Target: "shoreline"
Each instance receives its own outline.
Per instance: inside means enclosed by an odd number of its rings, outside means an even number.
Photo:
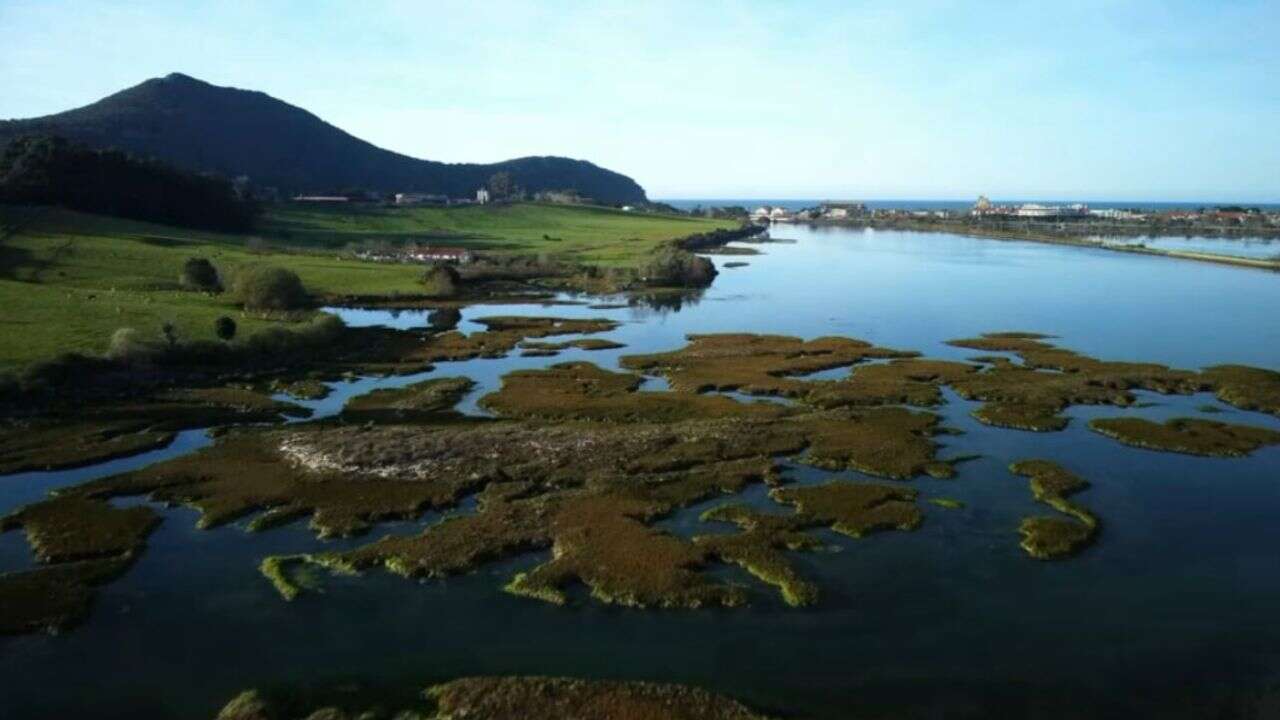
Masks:
[[[880,222],[868,222],[810,221],[808,225],[853,228],[889,229],[913,232],[942,232],[971,237],[1003,241],[1021,241],[1070,246],[1217,264],[1280,272],[1280,260],[1267,260],[1189,251],[1165,250],[1134,246],[1112,245],[1079,237],[1059,236],[1031,231],[1007,231],[995,229],[968,227],[954,227],[942,225],[898,221]]]

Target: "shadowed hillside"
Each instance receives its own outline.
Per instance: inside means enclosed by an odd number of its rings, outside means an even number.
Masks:
[[[644,189],[630,178],[583,161],[557,157],[527,157],[491,164],[450,164],[417,159],[379,148],[330,125],[309,112],[261,93],[212,85],[176,72],[163,78],[152,79],[81,108],[33,119],[0,121],[0,145],[22,134],[57,134],[100,148],[119,148],[143,156],[152,156],[193,171],[218,173],[230,177],[248,175],[256,185],[278,187],[287,192],[320,192],[356,187],[382,191],[414,191],[469,197],[496,172],[508,171],[514,182],[530,192],[570,189],[604,203],[645,201]]]

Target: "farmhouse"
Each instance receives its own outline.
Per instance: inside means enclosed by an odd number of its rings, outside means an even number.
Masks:
[[[471,262],[473,258],[472,252],[468,249],[455,247],[422,247],[411,252],[413,259],[425,262],[444,262],[460,264],[465,264]]]
[[[320,203],[345,203],[350,201],[350,198],[343,196],[316,196],[300,195],[292,197],[292,201],[297,202]]]
[[[429,204],[449,204],[449,197],[442,195],[419,193],[397,193],[395,196],[395,204],[400,205]]]
[[[474,258],[473,253],[468,249],[456,247],[445,247],[409,245],[404,247],[394,248],[384,248],[362,250],[355,253],[356,257],[362,260],[378,262],[419,263],[437,263],[466,264],[471,262]]]

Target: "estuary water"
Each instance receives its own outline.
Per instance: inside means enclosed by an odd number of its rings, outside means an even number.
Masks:
[[[1167,251],[1215,254],[1261,260],[1280,260],[1280,238],[1256,237],[1240,237],[1170,236],[1146,237],[1096,236],[1091,239],[1107,245],[1126,246],[1138,246]]]
[[[353,546],[388,533],[416,533],[441,515],[379,526],[367,537],[318,542],[302,522],[254,535],[237,526],[197,531],[192,509],[160,508],[164,521],[129,574],[102,588],[88,622],[63,636],[0,638],[0,718],[96,717],[207,718],[244,687],[363,688],[403,698],[432,682],[473,674],[541,674],[683,682],[730,694],[764,711],[813,718],[1274,717],[1280,714],[1280,531],[1280,446],[1240,459],[1209,459],[1129,448],[1085,429],[1091,417],[1203,417],[1280,429],[1280,419],[1223,405],[1207,394],[1180,398],[1146,393],[1137,407],[1073,407],[1066,431],[1043,434],[988,428],[968,416],[974,405],[949,393],[940,415],[962,434],[941,437],[944,458],[975,454],[951,480],[911,480],[922,496],[959,499],[960,510],[925,505],[925,522],[915,533],[887,532],[856,540],[823,531],[831,550],[794,556],[800,570],[819,584],[823,596],[814,608],[788,609],[773,590],[732,567],[722,572],[752,589],[752,605],[736,610],[658,611],[605,607],[580,594],[565,608],[502,593],[508,577],[545,559],[545,552],[487,566],[468,576],[420,583],[376,571],[359,578],[320,576],[320,591],[286,604],[256,570],[263,556]],[[494,313],[615,318],[623,325],[601,336],[628,345],[620,350],[447,363],[422,376],[335,382],[333,397],[306,404],[324,416],[354,394],[429,377],[468,375],[480,384],[461,406],[467,412],[511,370],[585,359],[613,369],[621,355],[678,348],[688,333],[737,331],[849,336],[952,360],[979,354],[942,341],[1005,329],[1050,332],[1064,346],[1105,359],[1159,362],[1188,369],[1230,362],[1280,369],[1280,277],[1276,273],[1090,249],[928,234],[797,227],[775,229],[775,236],[797,242],[756,244],[762,255],[714,258],[749,263],[723,272],[699,298],[622,308],[525,305],[468,307],[460,330],[479,330],[473,319]],[[1100,541],[1078,557],[1058,562],[1033,561],[1017,545],[1020,518],[1050,512],[1032,501],[1026,480],[1009,474],[1008,463],[1028,456],[1057,460],[1093,484],[1076,498],[1102,518]],[[198,449],[210,441],[196,430],[165,451],[74,471],[0,477],[0,513],[36,499],[49,490]],[[714,500],[659,521],[671,533],[686,535],[726,530],[697,518]],[[425,324],[422,312],[341,311],[351,324]],[[16,532],[0,535],[0,571],[30,567],[32,560]],[[792,465],[788,474],[797,483],[865,477]],[[771,503],[758,486],[740,498],[764,508]]]

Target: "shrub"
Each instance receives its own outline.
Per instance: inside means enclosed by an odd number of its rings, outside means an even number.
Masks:
[[[214,326],[216,336],[222,340],[228,342],[234,338],[237,331],[237,326],[234,320],[228,316],[221,316],[215,320]]]
[[[161,328],[161,335],[168,349],[171,350],[177,346],[179,339],[176,326],[171,322],[164,322]]]
[[[306,307],[310,300],[297,274],[284,268],[269,266],[252,266],[236,273],[233,284],[233,290],[236,298],[246,309],[264,311],[283,311],[294,310]]]
[[[90,357],[76,353],[64,353],[51,360],[40,362],[29,367],[23,374],[20,380],[20,384],[24,392],[46,390],[63,386],[92,377],[101,372],[110,369],[110,361],[95,357]]]
[[[427,319],[429,326],[433,329],[439,331],[451,330],[457,326],[461,319],[461,312],[456,308],[447,307],[443,308],[438,308],[430,312]]]
[[[132,328],[120,328],[113,333],[106,355],[108,359],[127,364],[142,361],[148,361],[154,358],[156,354],[156,347],[142,339],[142,335]]]
[[[221,292],[223,288],[217,269],[208,259],[193,257],[185,261],[179,279],[184,287],[205,292]]]
[[[709,260],[680,249],[670,248],[659,252],[645,267],[643,273],[645,281],[651,285],[689,287],[704,287],[710,284],[717,273],[713,263]]]
[[[340,318],[331,315],[321,314],[307,324],[295,329],[288,328],[278,325],[265,328],[251,335],[245,340],[244,345],[247,351],[275,361],[286,359],[291,355],[323,348],[339,340],[345,325]]]
[[[434,297],[451,297],[457,294],[460,281],[459,273],[451,265],[440,263],[428,265],[421,279],[425,287],[425,294]]]

